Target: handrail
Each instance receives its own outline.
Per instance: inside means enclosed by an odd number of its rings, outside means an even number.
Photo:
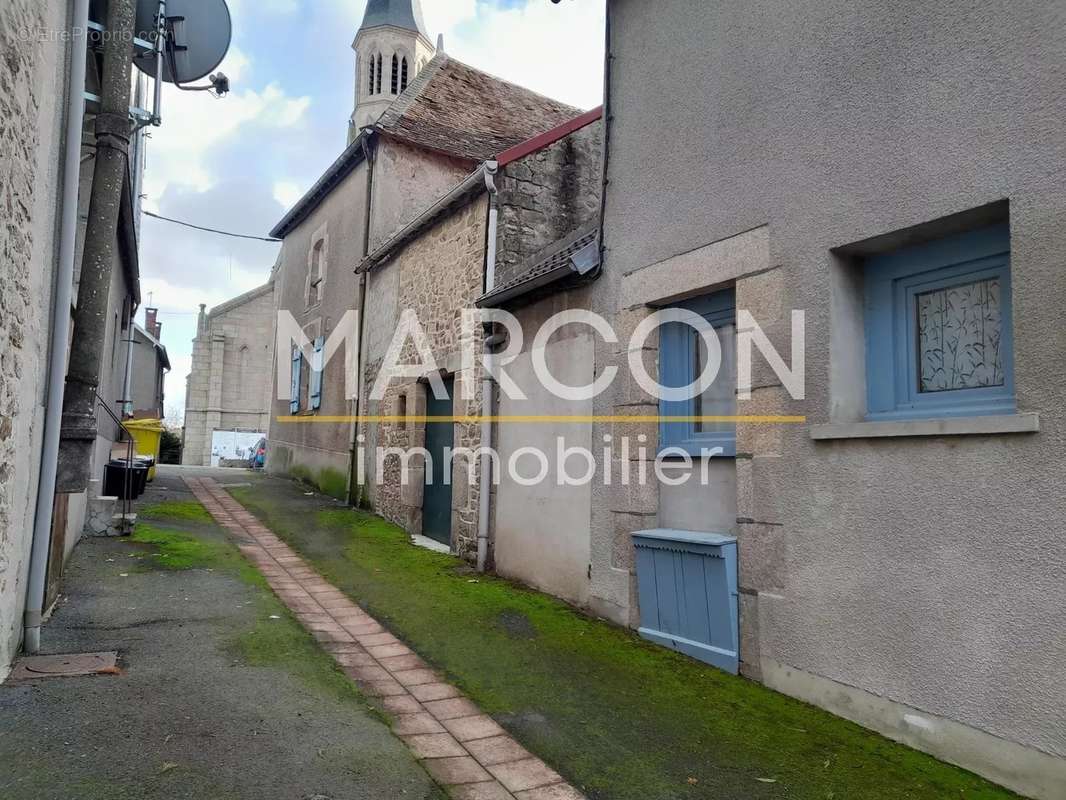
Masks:
[[[124,426],[121,419],[111,410],[104,398],[100,396],[98,392],[94,391],[98,403],[119,429],[119,442],[123,436],[127,437],[127,447],[126,468],[124,472],[124,480],[122,502],[122,512],[123,526],[132,510],[132,487],[133,475],[134,439],[130,433]]]

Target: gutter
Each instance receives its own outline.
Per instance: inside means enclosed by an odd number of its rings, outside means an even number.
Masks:
[[[33,528],[30,568],[25,598],[23,646],[26,653],[35,654],[39,651],[48,558],[51,544],[52,514],[55,492],[68,343],[72,319],[73,283],[75,267],[81,156],[84,114],[84,92],[87,54],[87,36],[72,36],[67,86],[67,100],[59,249],[52,309],[52,325],[47,370],[47,395],[41,460]],[[89,0],[73,0],[72,30],[88,30]]]
[[[272,238],[282,239],[313,212],[321,202],[361,161],[364,155],[364,144],[367,134],[366,128],[341,154],[318,180],[285,215],[269,233]]]

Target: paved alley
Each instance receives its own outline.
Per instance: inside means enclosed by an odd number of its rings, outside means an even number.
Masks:
[[[432,776],[460,800],[583,800],[583,796],[553,770],[522,747],[493,720],[436,673],[410,649],[316,571],[234,499],[212,478],[188,477],[186,481],[205,509],[240,542],[239,549],[259,570],[277,594],[368,697],[376,697],[392,721],[393,728]]]
[[[78,545],[66,571],[62,602],[43,632],[45,653],[118,650],[122,675],[49,679],[0,687],[0,797],[33,800],[176,800],[382,800],[386,798],[438,799],[445,796],[404,744],[396,738],[263,585],[241,578],[237,554],[199,569],[175,569],[162,563],[162,557],[181,558],[181,551],[128,540],[86,539]],[[185,532],[226,554],[225,534],[209,521],[153,520],[148,521],[163,543]],[[180,477],[163,472],[142,503],[191,500]]]

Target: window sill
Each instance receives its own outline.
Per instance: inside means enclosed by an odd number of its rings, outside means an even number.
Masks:
[[[985,435],[1035,433],[1039,431],[1039,413],[1020,413],[1007,415],[866,422],[836,423],[811,426],[810,437],[817,441],[849,439],[973,435]]]

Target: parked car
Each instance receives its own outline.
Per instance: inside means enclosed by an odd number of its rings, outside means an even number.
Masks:
[[[249,469],[262,469],[265,464],[265,458],[267,441],[266,437],[261,437],[255,445],[250,451],[248,462]]]

